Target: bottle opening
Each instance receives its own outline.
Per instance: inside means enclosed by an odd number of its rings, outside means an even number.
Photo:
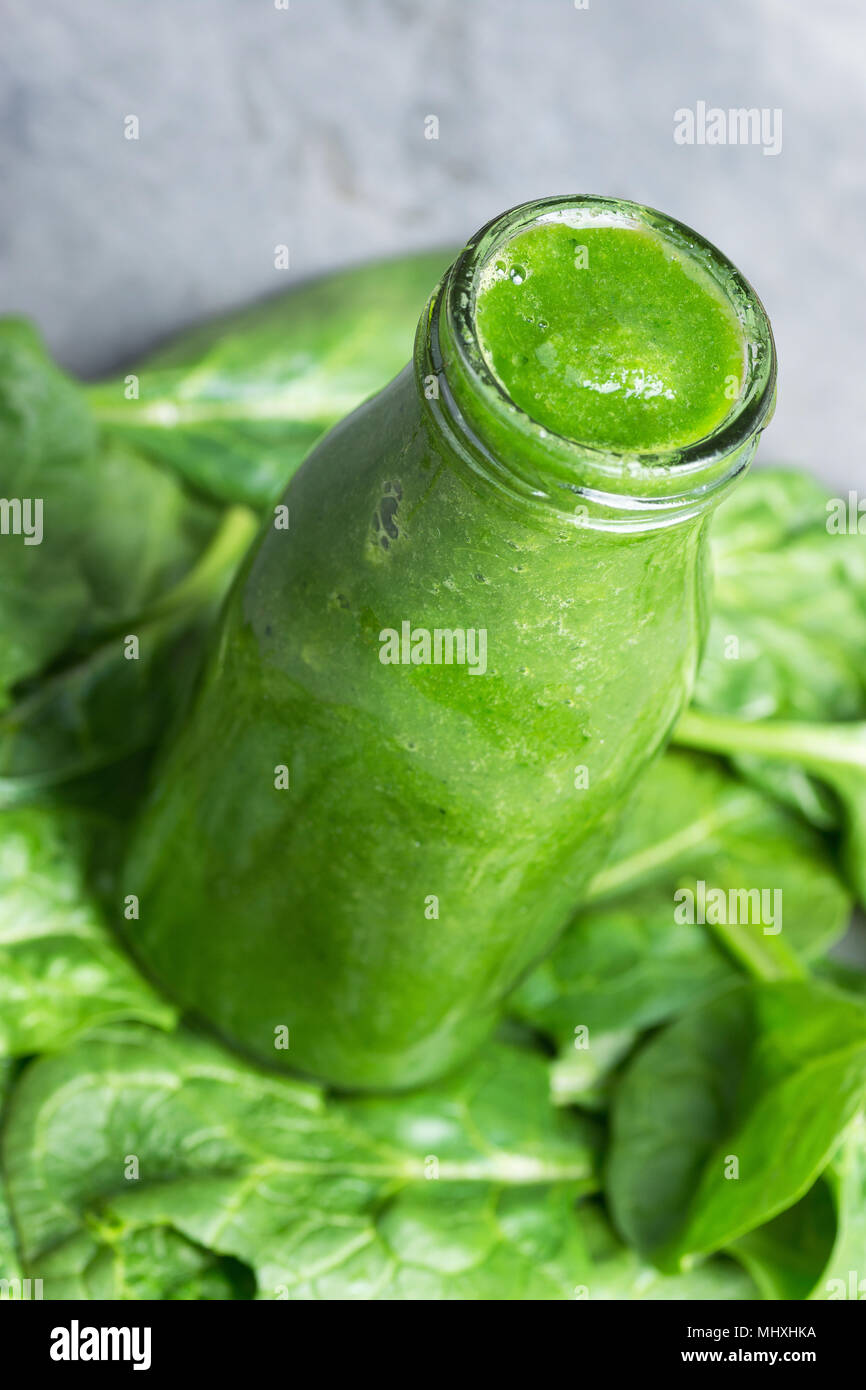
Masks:
[[[590,196],[553,198],[520,206],[494,220],[474,237],[451,269],[430,306],[430,356],[447,381],[446,402],[503,479],[503,464],[520,491],[550,497],[565,488],[598,501],[610,493],[613,511],[655,508],[678,514],[697,505],[748,466],[759,433],[771,415],[775,388],[775,355],[770,324],[756,294],[733,264],[699,234],[663,214],[630,202]]]
[[[710,435],[732,411],[742,392],[746,363],[744,330],[727,296],[700,262],[651,228],[623,218],[585,226],[565,213],[543,218],[506,239],[478,268],[473,295],[473,315],[477,340],[489,372],[516,405],[552,432],[590,446],[645,452],[684,447]]]

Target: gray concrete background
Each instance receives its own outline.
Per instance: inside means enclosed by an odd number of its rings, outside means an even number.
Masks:
[[[460,239],[513,203],[552,192],[604,191],[659,206],[705,232],[741,266],[763,296],[776,329],[781,365],[780,401],[764,454],[810,466],[839,488],[866,483],[861,451],[866,412],[866,305],[864,140],[866,114],[866,6],[859,0],[592,0],[584,11],[571,0],[291,0],[287,13],[262,0],[0,0],[0,309],[32,315],[62,362],[85,375],[103,371],[192,320],[288,285],[272,263],[275,243],[290,245],[292,279],[366,257]],[[677,146],[673,139],[673,111],[701,100],[719,105],[782,108],[783,152],[769,158],[757,147]],[[131,113],[140,119],[140,140],[124,140],[123,121]],[[440,139],[424,139],[424,117],[439,118]]]

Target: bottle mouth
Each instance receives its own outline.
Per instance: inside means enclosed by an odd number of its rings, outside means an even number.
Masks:
[[[758,296],[743,275],[714,245],[685,225],[657,211],[630,201],[590,195],[554,197],[522,204],[493,219],[472,238],[446,274],[431,301],[421,327],[426,350],[419,370],[432,369],[440,386],[435,413],[455,443],[456,436],[468,451],[474,471],[518,498],[552,503],[558,513],[591,525],[632,529],[668,524],[716,504],[720,494],[750,464],[760,432],[771,418],[775,399],[776,358],[771,326]],[[652,231],[714,282],[739,323],[744,347],[743,380],[730,408],[710,433],[685,445],[642,452],[579,442],[542,424],[516,403],[490,367],[477,332],[476,308],[486,269],[508,241],[530,228],[553,222],[579,229],[614,226]]]

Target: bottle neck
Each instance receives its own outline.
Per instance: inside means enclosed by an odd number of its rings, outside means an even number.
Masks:
[[[448,449],[480,480],[522,509],[553,520],[597,529],[639,532],[686,521],[714,507],[751,463],[761,431],[771,416],[775,391],[775,356],[770,325],[754,291],[722,254],[685,227],[635,204],[600,198],[549,199],[514,209],[483,228],[446,272],[422,316],[416,341],[415,375],[430,423]],[[563,217],[573,226],[625,224],[652,228],[690,255],[700,254],[701,267],[713,274],[741,322],[745,347],[744,380],[732,409],[713,433],[691,445],[661,453],[627,453],[585,445],[547,429],[517,406],[494,377],[481,350],[475,327],[475,307],[481,270],[506,240],[545,219]]]

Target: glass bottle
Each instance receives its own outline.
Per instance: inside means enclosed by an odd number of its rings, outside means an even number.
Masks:
[[[511,986],[553,945],[603,858],[626,793],[672,730],[693,686],[707,615],[706,537],[712,510],[749,464],[774,399],[775,359],[769,323],[752,289],[720,252],[682,225],[638,205],[597,198],[549,199],[513,210],[479,231],[444,277],[421,318],[413,361],[390,385],[333,429],[296,474],[238,577],[195,705],[159,774],[125,874],[124,891],[139,894],[141,920],[128,924],[134,951],[177,999],[258,1058],[351,1088],[401,1088],[424,1082],[460,1062],[488,1033]],[[555,435],[517,407],[491,373],[475,333],[474,310],[480,271],[508,238],[548,216],[566,216],[576,227],[613,223],[651,228],[713,277],[740,319],[745,345],[743,381],[729,413],[712,435],[667,453],[623,455]]]

